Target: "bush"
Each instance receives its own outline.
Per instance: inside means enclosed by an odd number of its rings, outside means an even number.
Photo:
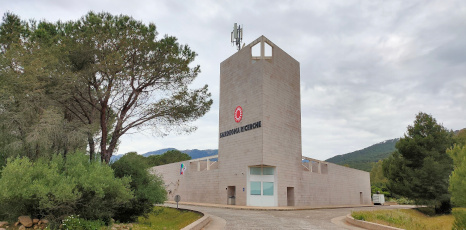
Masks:
[[[22,214],[40,218],[45,217],[52,221],[58,222],[62,217],[77,214],[86,219],[93,219],[110,220],[118,207],[128,202],[133,196],[129,187],[130,178],[115,178],[113,171],[109,166],[98,162],[89,162],[88,156],[78,153],[67,155],[66,161],[62,156],[53,156],[51,160],[42,158],[34,162],[26,158],[9,159],[7,164],[4,168],[0,180],[0,215],[9,220],[13,220]]]
[[[401,197],[397,198],[393,197],[388,199],[389,202],[394,202],[400,205],[414,205],[415,203],[415,201],[408,199],[405,197]]]
[[[61,222],[63,222],[61,230],[100,230],[105,224],[103,221],[97,220],[92,221],[81,218],[78,216],[71,215],[66,218]]]
[[[146,162],[144,157],[133,152],[125,155],[113,164],[112,167],[115,172],[115,176],[124,178],[125,177],[132,177],[131,188],[134,192],[135,197],[130,202],[120,206],[115,215],[115,219],[123,222],[136,221],[138,216],[144,215],[145,216],[152,211],[154,204],[163,203],[166,199],[166,192],[163,181],[160,177],[150,174],[148,170],[149,167]]]
[[[391,197],[390,193],[386,187],[386,185],[382,184],[378,184],[374,185],[371,185],[371,195],[376,194],[383,194],[385,198],[387,198]]]
[[[466,229],[466,208],[455,208],[457,209],[453,209],[453,216],[455,217],[455,221],[452,229],[455,230],[461,230]]]

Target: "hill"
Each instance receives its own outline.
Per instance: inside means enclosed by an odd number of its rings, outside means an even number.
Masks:
[[[372,167],[372,163],[377,161],[383,159],[387,158],[391,153],[395,151],[395,144],[400,139],[396,138],[378,143],[363,149],[352,152],[346,154],[335,156],[326,160],[328,162],[329,162],[341,165],[349,165],[349,167],[358,169],[366,171],[370,171]],[[218,155],[218,149],[211,149],[203,150],[193,149],[191,150],[180,150],[180,151],[189,155],[192,159],[196,159],[209,156]],[[160,155],[170,150],[175,150],[175,148],[167,148],[153,151],[142,154],[143,156],[147,157],[151,155]],[[112,163],[122,157],[125,154],[121,154],[112,156],[111,161]]]
[[[341,165],[349,165],[349,167],[358,169],[366,171],[370,171],[372,167],[372,163],[374,163],[382,159],[387,158],[390,154],[396,150],[395,145],[399,138],[394,138],[396,139],[387,140],[370,146],[366,148],[345,154],[335,156],[326,160],[328,162],[329,162]]]
[[[216,155],[218,154],[218,150],[216,149],[211,149],[203,150],[194,149],[190,150],[181,150],[179,151],[188,154],[192,159],[196,159],[204,157]],[[153,155],[160,155],[170,150],[175,150],[175,148],[164,148],[166,149],[155,150],[157,151],[152,151],[142,154],[142,156],[147,157]],[[120,158],[125,154],[119,154],[111,157],[111,162],[117,161]]]

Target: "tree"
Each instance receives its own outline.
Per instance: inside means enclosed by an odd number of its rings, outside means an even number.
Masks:
[[[78,21],[67,24],[63,29],[65,45],[72,48],[69,57],[70,63],[81,66],[70,77],[81,84],[87,86],[86,90],[93,100],[87,100],[78,92],[76,96],[98,111],[100,128],[100,148],[102,160],[108,163],[117,145],[119,138],[130,130],[136,128],[150,127],[161,135],[165,135],[174,129],[180,132],[191,132],[195,128],[186,124],[202,116],[209,110],[212,103],[206,85],[199,89],[191,90],[187,87],[197,76],[200,71],[199,66],[189,67],[197,54],[186,45],[180,45],[175,37],[166,36],[157,41],[157,32],[154,24],[145,25],[128,16],[114,16],[108,13],[101,13],[97,14],[90,12]],[[114,118],[114,125],[109,125]]]
[[[466,185],[465,181],[466,175],[466,144],[462,144],[464,143],[463,141],[461,144],[457,144],[452,148],[446,151],[452,157],[454,164],[454,170],[450,177],[449,190],[451,194],[451,199],[453,204],[460,207],[466,207]],[[462,209],[457,209],[452,211],[455,218],[453,229],[466,229],[466,210]]]
[[[0,26],[0,124],[1,136],[0,151],[5,159],[9,156],[21,155],[36,159],[41,156],[53,154],[65,154],[69,151],[74,151],[78,149],[85,149],[85,141],[83,141],[83,127],[59,105],[45,95],[51,88],[46,80],[57,74],[64,73],[56,71],[56,67],[60,64],[59,51],[54,42],[57,33],[54,25],[44,22],[37,23],[33,21],[29,23],[20,20],[19,17],[10,13],[6,13]]]
[[[389,196],[390,194],[387,187],[388,179],[384,176],[383,171],[383,160],[379,160],[377,163],[373,163],[373,165],[372,169],[370,173],[371,191],[372,195],[379,192],[384,195]]]
[[[465,129],[459,130],[454,136],[455,143],[462,146],[466,146],[466,127]]]
[[[185,153],[183,153],[177,150],[170,150],[160,155],[152,155],[147,157],[147,161],[149,166],[152,167],[156,166],[161,165],[178,162],[189,160],[191,160],[191,156]]]
[[[466,175],[466,146],[460,145],[456,145],[447,151],[448,155],[453,159],[454,165],[454,170],[451,175],[450,179],[449,190],[451,193],[452,203],[458,206],[466,207],[466,185],[465,181]]]
[[[412,199],[418,204],[427,205],[435,207],[437,213],[446,213],[451,210],[450,201],[450,196],[448,192],[448,182],[449,176],[453,168],[452,159],[446,154],[446,150],[453,145],[452,132],[445,128],[434,119],[431,115],[420,112],[416,117],[413,125],[409,125],[403,138],[400,139],[396,145],[397,151],[390,156],[383,164],[384,175],[388,178],[388,187],[391,192]]]
[[[79,20],[65,23],[31,22],[30,24],[20,21],[18,16],[7,13],[0,31],[0,50],[3,54],[0,60],[0,71],[12,82],[11,92],[20,92],[9,105],[10,96],[5,94],[0,105],[11,106],[7,111],[22,115],[22,106],[39,110],[30,113],[40,115],[44,107],[64,117],[67,125],[59,135],[61,141],[53,146],[61,146],[65,154],[73,145],[67,141],[73,139],[64,134],[82,135],[78,144],[87,139],[91,159],[93,158],[95,137],[100,138],[100,153],[102,161],[109,162],[121,136],[135,129],[150,128],[155,134],[166,135],[173,131],[180,133],[188,133],[196,130],[189,123],[204,115],[210,108],[212,101],[206,85],[198,89],[189,89],[188,85],[200,74],[200,66],[191,66],[197,54],[186,45],[180,45],[174,36],[165,36],[158,40],[155,24],[146,25],[128,16],[114,16],[108,13],[97,14],[90,12]],[[29,132],[20,126],[8,129],[20,140],[24,141]],[[27,127],[32,126],[37,119],[26,117],[28,122],[15,122]],[[30,100],[48,104],[44,106],[27,106],[26,102],[37,105]],[[19,85],[27,88],[16,87],[14,80],[25,83]],[[39,149],[34,143],[42,143],[36,140],[32,145],[31,149]],[[79,133],[66,132],[71,128]]]

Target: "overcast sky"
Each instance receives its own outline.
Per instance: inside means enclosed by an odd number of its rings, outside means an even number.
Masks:
[[[200,65],[202,72],[192,87],[208,84],[214,103],[209,113],[194,123],[199,127],[196,132],[189,135],[161,137],[152,136],[150,132],[128,135],[122,138],[118,153],[136,151],[141,154],[158,149],[171,147],[179,149],[218,149],[219,79],[220,63],[237,51],[230,45],[230,33],[235,22],[244,26],[244,43],[248,44],[262,34],[301,63],[302,142],[303,155],[322,160],[341,154],[361,149],[384,140],[401,137],[420,111],[430,114],[447,128],[455,130],[466,128],[466,0],[412,1],[320,1],[229,1],[207,0],[200,1],[112,0],[105,1],[93,0],[66,1],[62,0],[5,0],[0,3],[2,14],[9,10],[24,19],[42,19],[53,22],[59,20],[65,21],[78,19],[90,11],[129,15],[146,23],[154,22],[161,37],[166,34],[176,36],[181,44],[187,44],[199,54],[195,62]]]

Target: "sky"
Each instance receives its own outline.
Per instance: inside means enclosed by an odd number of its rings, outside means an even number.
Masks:
[[[229,41],[234,22],[244,27],[243,43],[248,44],[263,35],[300,62],[301,84],[302,151],[304,156],[322,160],[338,155],[361,149],[385,140],[402,137],[419,112],[429,113],[448,129],[458,130],[466,127],[466,0],[356,1],[292,1],[288,0],[274,1],[238,0],[234,1],[200,0],[187,1],[173,0],[132,0],[81,0],[77,1],[49,0],[1,0],[0,7],[2,15],[8,11],[18,15],[24,20],[33,19],[51,22],[77,20],[90,11],[129,15],[145,23],[155,23],[160,38],[166,34],[177,37],[180,43],[189,45],[198,55],[194,63],[200,65],[202,71],[191,87],[196,88],[208,84],[214,103],[206,115],[193,123],[199,129],[188,135],[154,136],[150,130],[140,131],[135,130],[121,139],[118,154],[135,151],[140,154],[164,148],[191,149],[217,149],[219,132],[218,124],[220,63],[237,51]]]

